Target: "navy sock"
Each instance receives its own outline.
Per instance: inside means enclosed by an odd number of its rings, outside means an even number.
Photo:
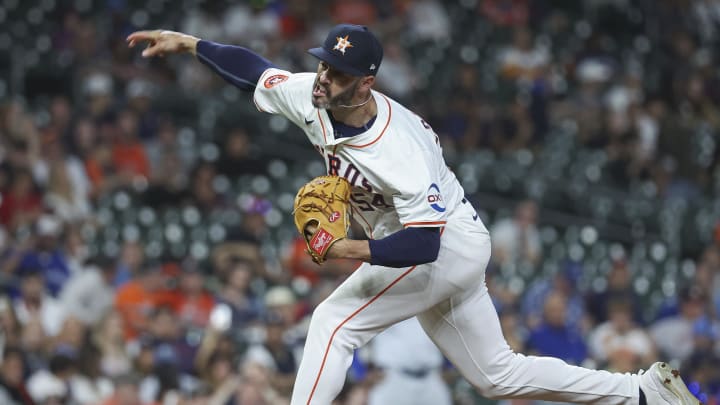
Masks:
[[[646,398],[644,393],[641,388],[640,390],[639,388],[639,405],[647,405]]]

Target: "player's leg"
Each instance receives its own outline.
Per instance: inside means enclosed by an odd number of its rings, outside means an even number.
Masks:
[[[399,269],[374,266],[364,263],[326,299],[313,312],[301,363],[293,390],[291,405],[330,404],[343,387],[347,370],[351,363],[354,349],[362,346],[378,333],[390,325],[424,311],[449,293],[447,285],[436,280],[438,272],[433,272],[428,265]]]
[[[556,358],[530,356],[514,353],[505,341],[495,309],[484,283],[455,295],[418,316],[423,328],[466,379],[479,389],[484,396],[495,399],[504,398],[520,398],[579,403],[627,404],[638,404],[639,383],[637,375],[612,373],[571,366]]]

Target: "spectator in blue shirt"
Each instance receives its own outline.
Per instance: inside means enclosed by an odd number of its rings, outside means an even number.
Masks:
[[[530,334],[527,345],[529,350],[541,356],[550,356],[559,358],[570,364],[581,364],[587,357],[587,348],[581,335],[575,330],[567,326],[566,315],[567,300],[563,295],[557,292],[552,292],[547,298],[544,305],[544,314],[543,321]]]
[[[42,215],[37,221],[35,227],[36,239],[34,248],[26,252],[18,265],[19,270],[32,269],[36,269],[41,272],[45,280],[47,289],[53,296],[57,296],[63,286],[70,276],[70,270],[65,253],[61,249],[59,241],[63,230],[62,223],[59,219],[51,215]]]

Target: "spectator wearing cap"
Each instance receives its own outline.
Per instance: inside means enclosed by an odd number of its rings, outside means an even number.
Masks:
[[[65,315],[62,305],[53,297],[47,293],[44,273],[38,269],[32,268],[26,268],[21,272],[20,291],[20,295],[16,298],[13,303],[14,310],[20,323],[24,327],[32,323],[36,323],[40,325],[42,334],[49,336],[55,336],[60,332]]]
[[[283,322],[285,326],[283,339],[289,344],[294,345],[298,351],[298,358],[302,348],[307,331],[306,329],[307,325],[301,317],[305,314],[304,302],[299,301],[294,290],[289,287],[280,285],[270,288],[266,293],[264,298],[265,304],[265,317],[273,316],[278,318]]]
[[[74,274],[65,285],[60,295],[60,300],[67,314],[75,317],[87,325],[95,324],[112,308],[115,294],[112,284],[115,275],[116,261],[108,257],[99,257],[92,260],[93,264],[81,272]]]
[[[114,83],[112,77],[108,74],[104,72],[92,72],[83,79],[82,90],[85,97],[85,110],[88,115],[96,119],[104,116],[110,112],[113,107],[113,91]]]
[[[661,319],[650,326],[650,334],[661,353],[671,360],[676,360],[685,361],[692,353],[694,348],[693,329],[693,324],[707,314],[707,298],[699,287],[691,286],[682,290],[679,295],[680,302],[679,313],[676,315]]]
[[[35,404],[27,389],[24,379],[26,370],[25,362],[23,353],[20,348],[12,347],[5,347],[3,351],[2,362],[0,362],[0,403],[7,405],[33,405]]]
[[[63,232],[63,223],[55,216],[47,214],[43,214],[38,219],[35,225],[35,236],[33,248],[27,251],[18,265],[21,272],[25,269],[30,269],[42,272],[48,291],[54,296],[58,296],[60,291],[71,275],[71,271],[67,259],[66,255],[61,246],[61,239]]]
[[[298,315],[298,309],[296,296],[292,289],[286,286],[276,286],[269,289],[266,293],[264,298],[266,311],[278,316],[287,326],[292,325],[296,322]]]

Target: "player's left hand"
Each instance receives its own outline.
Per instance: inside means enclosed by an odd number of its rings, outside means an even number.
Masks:
[[[320,176],[310,181],[299,190],[295,200],[294,218],[297,229],[306,241],[308,253],[316,263],[321,264],[326,260],[330,248],[338,241],[346,238],[349,226],[349,202],[350,186],[346,179],[336,176]]]
[[[200,39],[190,35],[178,32],[165,30],[152,30],[148,31],[137,31],[130,34],[127,38],[128,46],[131,48],[140,43],[146,42],[148,45],[142,52],[143,57],[163,56],[168,54],[189,53],[195,54],[197,45]]]

